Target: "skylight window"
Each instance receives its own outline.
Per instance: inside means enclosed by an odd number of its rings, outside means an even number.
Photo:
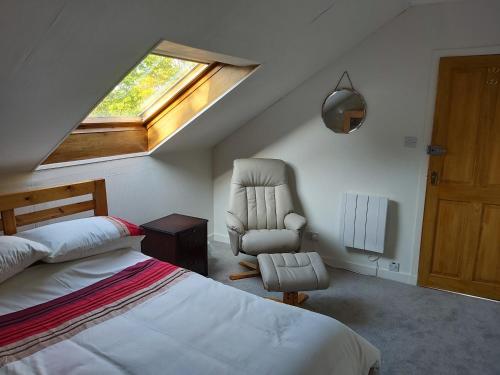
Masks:
[[[91,161],[99,161],[127,157],[135,157],[149,155],[191,123],[254,72],[258,66],[249,61],[193,48],[162,40],[154,49],[133,67],[116,85],[90,112],[87,116],[50,154],[42,163],[40,168],[69,165]]]
[[[143,122],[157,111],[181,90],[198,78],[208,65],[201,63],[150,53],[131,71],[123,79],[92,111],[84,122],[92,122],[96,121],[111,122],[125,118],[132,121]]]

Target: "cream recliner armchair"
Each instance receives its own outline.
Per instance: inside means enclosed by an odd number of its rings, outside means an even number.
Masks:
[[[253,158],[251,159],[235,159],[231,185],[229,209],[226,215],[226,223],[229,234],[231,248],[235,256],[240,252],[254,256],[263,253],[283,253],[300,251],[302,235],[306,222],[305,218],[293,212],[293,205],[286,172],[286,165],[282,160]],[[239,264],[252,270],[250,271],[229,275],[232,280],[255,276],[259,275],[258,265],[248,262],[241,262]]]

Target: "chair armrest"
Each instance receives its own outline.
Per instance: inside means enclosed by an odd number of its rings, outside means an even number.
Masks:
[[[295,213],[290,213],[285,216],[284,220],[284,224],[286,228],[287,229],[300,231],[304,228],[307,222],[305,218],[305,217],[302,216]]]
[[[244,234],[245,230],[243,224],[235,215],[228,211],[227,213],[226,211],[226,225],[228,229],[235,231],[240,234]]]

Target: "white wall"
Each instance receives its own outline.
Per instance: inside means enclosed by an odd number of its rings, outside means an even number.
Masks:
[[[212,230],[212,179],[211,150],[159,154],[152,157],[140,157],[62,168],[5,176],[0,176],[0,193],[22,190],[28,190],[32,187],[47,186],[99,178],[106,178],[109,211],[111,215],[118,216],[139,224],[176,212],[205,218],[209,220],[209,234]]]
[[[500,2],[479,0],[419,6],[410,9],[369,37],[358,46],[304,83],[216,146],[214,150],[214,231],[216,239],[226,239],[224,212],[227,206],[232,159],[244,157],[262,157],[281,158],[289,163],[293,171],[301,211],[308,217],[309,230],[319,233],[320,243],[305,244],[305,248],[318,249],[328,263],[362,272],[374,274],[374,265],[363,252],[345,249],[339,237],[341,193],[350,191],[380,195],[390,198],[386,250],[380,262],[379,275],[411,283],[416,281],[427,159],[424,146],[430,141],[438,57],[442,55],[457,55],[500,51],[492,46],[500,46]],[[327,129],[320,119],[321,103],[346,68],[349,72],[356,87],[365,97],[368,105],[368,115],[365,125],[357,132],[350,135],[338,135]],[[419,141],[417,148],[405,148],[403,144],[404,136],[417,136]],[[388,264],[393,259],[401,264],[399,274],[387,271]]]

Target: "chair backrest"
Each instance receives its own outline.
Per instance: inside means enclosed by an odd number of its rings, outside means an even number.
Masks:
[[[231,185],[229,211],[241,220],[246,229],[284,229],[284,218],[288,213],[293,212],[293,204],[287,178],[286,165],[282,160],[270,159],[250,158],[252,159],[235,159]]]

